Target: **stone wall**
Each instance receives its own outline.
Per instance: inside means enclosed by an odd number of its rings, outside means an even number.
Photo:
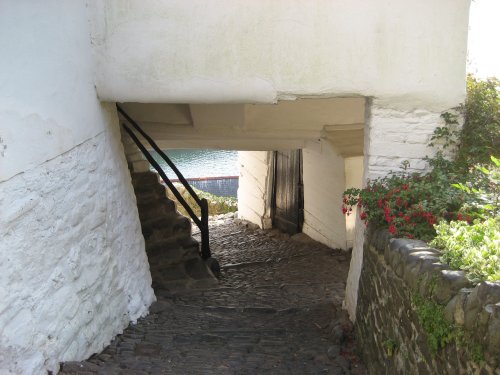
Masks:
[[[445,265],[440,263],[438,251],[428,247],[425,242],[405,239],[393,239],[386,230],[369,230],[365,238],[363,266],[360,281],[355,331],[363,358],[371,374],[500,374],[500,283],[483,282],[475,287],[469,283],[462,271],[452,271]],[[435,343],[450,341],[436,349],[432,342],[435,338]],[[451,324],[453,328],[443,329]]]

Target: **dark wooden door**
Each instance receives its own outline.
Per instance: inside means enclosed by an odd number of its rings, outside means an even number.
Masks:
[[[302,154],[301,150],[293,150],[291,151],[274,151],[274,158],[273,194],[272,205],[272,213],[273,227],[290,234],[301,233],[303,220],[303,194],[302,171]]]

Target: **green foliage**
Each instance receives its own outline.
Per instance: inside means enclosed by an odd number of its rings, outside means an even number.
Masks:
[[[207,198],[209,215],[212,216],[237,211],[237,199],[233,197],[220,197],[200,190],[193,187],[193,189],[199,198]],[[192,208],[196,215],[200,216],[201,212],[199,207],[195,201],[182,185],[176,183],[175,186],[189,205]],[[168,190],[168,197],[176,202],[177,209],[183,216],[189,217],[188,214],[172,193]]]
[[[500,281],[500,218],[490,218],[484,221],[475,220],[473,224],[469,225],[462,221],[442,222],[436,225],[437,236],[430,244],[442,250],[442,261],[450,265],[452,268],[467,271],[467,275],[470,280],[476,283],[483,281]]]
[[[426,334],[429,346],[432,354],[437,354],[440,349],[444,348],[447,344],[457,339],[457,330],[455,326],[447,321],[444,315],[444,311],[443,307],[431,301],[424,298],[418,294],[412,295],[412,303],[420,323]]]
[[[500,159],[500,80],[493,78],[486,80],[479,80],[470,75],[467,77],[467,96],[465,104],[461,106],[461,111],[464,117],[464,124],[459,139],[459,147],[456,159],[457,163],[465,169],[470,165],[481,164],[488,164],[490,160],[490,154]]]
[[[463,328],[456,326],[446,320],[444,312],[444,307],[433,302],[423,297],[419,294],[415,292],[411,297],[413,307],[418,317],[419,322],[426,334],[427,341],[432,354],[436,355],[448,344],[453,343],[461,347],[466,348],[471,357],[474,362],[479,363],[484,362],[484,348],[477,340],[463,330]]]
[[[348,216],[353,210],[353,206],[358,206],[361,218],[368,224],[388,228],[393,235],[430,240],[435,236],[434,224],[439,221],[462,220],[471,224],[474,219],[479,218],[484,219],[498,216],[500,191],[498,182],[500,171],[498,160],[500,149],[500,106],[499,81],[494,79],[481,81],[469,76],[467,80],[468,95],[466,102],[455,111],[442,113],[443,125],[436,128],[429,145],[440,148],[435,157],[426,159],[431,169],[427,175],[410,174],[403,172],[390,173],[387,177],[370,182],[365,189],[349,189],[345,191],[342,209]],[[463,128],[459,120],[464,117]]]
[[[488,167],[480,165],[475,166],[477,178],[471,182],[451,184],[456,188],[462,191],[466,194],[467,200],[463,207],[462,211],[470,213],[474,217],[482,219],[493,218],[497,217],[500,212],[500,160],[491,155],[491,166]]]
[[[391,339],[387,339],[383,341],[382,344],[386,353],[388,357],[392,357],[397,349],[398,347],[398,345],[396,341]]]

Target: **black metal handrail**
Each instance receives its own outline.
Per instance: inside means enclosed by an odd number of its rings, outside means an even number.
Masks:
[[[201,214],[201,218],[198,217],[173,184],[160,166],[152,156],[133,131],[126,125],[122,123],[123,127],[144,155],[149,162],[158,173],[180,203],[200,230],[201,236],[201,255],[203,259],[207,259],[211,257],[209,242],[208,211],[208,201],[204,198],[200,199],[189,184],[182,174],[168,157],[158,146],[154,141],[119,105],[116,105],[119,114],[138,131],[149,144],[162,158],[173,171],[177,175],[178,179],[193,198],[200,208]]]

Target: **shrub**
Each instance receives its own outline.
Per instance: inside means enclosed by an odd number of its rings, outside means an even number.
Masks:
[[[497,217],[500,192],[498,183],[500,166],[498,160],[500,149],[500,85],[498,80],[479,81],[470,75],[467,79],[467,88],[468,94],[466,102],[455,111],[442,114],[444,124],[436,129],[430,141],[430,146],[440,147],[435,157],[426,159],[431,169],[427,175],[409,174],[404,172],[390,173],[387,177],[369,182],[365,189],[349,189],[344,192],[342,209],[345,214],[350,214],[353,210],[353,206],[358,206],[360,217],[368,224],[388,228],[393,235],[430,240],[435,236],[434,224],[442,220],[459,220],[471,223],[477,218]],[[463,127],[460,126],[460,113],[464,119]],[[443,156],[447,153],[448,159]]]
[[[465,200],[464,192],[452,187],[448,174],[440,167],[436,167],[428,175],[410,174],[403,172],[390,174],[386,177],[372,181],[363,189],[349,189],[344,192],[342,211],[346,214],[352,212],[354,206],[358,206],[360,218],[364,221],[366,225],[370,224],[379,227],[387,227],[391,234],[403,237],[431,240],[435,235],[434,224],[443,219],[449,220],[457,218],[459,209]],[[463,220],[472,219],[466,215],[463,215]]]
[[[472,225],[459,221],[453,221],[449,223],[442,222],[435,226],[437,235],[430,245],[438,248],[442,250],[442,260],[453,268],[467,271],[467,275],[471,281],[476,283],[482,281],[500,281],[500,218],[490,218],[484,221],[475,220]]]
[[[192,187],[192,188],[201,200],[203,198],[207,199],[208,205],[209,216],[224,214],[238,211],[237,198],[233,197],[224,197],[216,196],[210,193]],[[201,216],[201,210],[189,193],[180,183],[174,183],[177,189],[192,209],[196,215]],[[176,202],[177,209],[183,216],[189,217],[189,215],[175,197],[172,192],[168,188],[168,197]]]
[[[490,161],[490,154],[500,159],[500,81],[494,78],[490,78],[486,80],[479,80],[470,75],[467,78],[467,97],[465,103],[459,108],[464,118],[464,122],[463,127],[460,133],[458,150],[455,161],[464,169],[471,169],[470,167],[476,164],[488,164]]]

